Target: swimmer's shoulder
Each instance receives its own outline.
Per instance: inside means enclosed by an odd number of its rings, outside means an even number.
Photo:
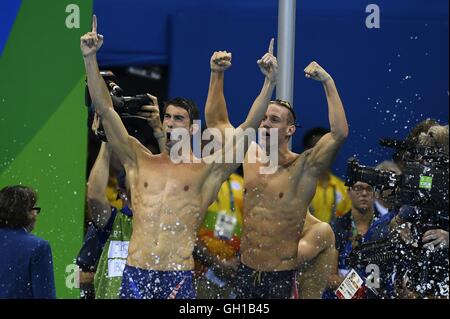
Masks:
[[[155,156],[152,152],[145,147],[139,140],[132,136],[129,136],[129,141],[132,148],[136,155],[141,156]]]
[[[291,160],[281,166],[283,166],[286,168],[293,168],[297,169],[299,168],[303,168],[309,157],[311,150],[307,150],[301,153],[297,153],[291,152]]]

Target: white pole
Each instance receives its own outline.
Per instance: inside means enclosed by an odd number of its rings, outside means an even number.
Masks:
[[[279,77],[277,89],[277,98],[290,102],[294,107],[294,98],[293,94],[294,88],[294,69],[295,47],[295,36],[296,14],[296,0],[279,0],[278,40],[278,50],[277,52],[279,64]]]

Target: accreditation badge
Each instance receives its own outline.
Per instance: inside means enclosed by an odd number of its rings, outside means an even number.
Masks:
[[[227,214],[226,211],[220,211],[217,215],[216,226],[215,224],[214,233],[214,237],[228,241],[232,239],[236,225],[237,225],[237,220],[236,216],[232,216]]]

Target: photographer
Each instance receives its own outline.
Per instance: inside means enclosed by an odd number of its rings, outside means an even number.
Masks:
[[[389,202],[389,197],[392,193],[392,191],[388,191],[384,192],[376,192],[376,196],[375,205],[382,215],[391,214],[395,215],[398,213],[398,209],[393,204]],[[395,162],[391,161],[385,161],[377,165],[375,169],[383,171],[389,171],[393,172],[398,175],[401,175],[401,170]]]
[[[323,296],[324,299],[336,299],[334,291],[338,288],[353,267],[362,279],[367,278],[366,268],[369,264],[364,264],[356,266],[350,264],[349,257],[353,250],[362,245],[381,240],[387,237],[390,233],[389,224],[391,216],[389,214],[382,216],[374,204],[375,196],[374,188],[370,185],[366,183],[358,181],[348,190],[348,194],[352,202],[352,208],[348,213],[341,217],[335,219],[331,224],[336,238],[336,248],[339,254],[337,260],[337,267],[329,278],[328,287]],[[379,264],[378,266],[380,270],[380,288],[377,292],[381,298],[391,298],[393,291],[393,287],[389,278],[392,271],[392,266]],[[367,289],[363,299],[377,298],[376,294]]]
[[[397,231],[405,244],[414,247],[418,247],[416,250],[419,257],[414,256],[403,258],[402,259],[397,275],[399,297],[406,298],[448,298],[448,284],[449,262],[448,255],[449,241],[448,218],[448,208],[443,211],[434,212],[431,216],[436,215],[443,215],[443,222],[436,224],[427,219],[424,223],[417,223],[425,213],[420,207],[416,207],[404,205],[397,216],[391,221],[391,228]],[[449,142],[449,126],[433,125],[425,132],[417,133],[415,139],[418,147],[425,147],[439,151],[448,158]],[[448,189],[441,190],[443,200],[448,194]],[[447,177],[448,175],[448,165],[447,167]],[[447,191],[447,195],[443,194]]]

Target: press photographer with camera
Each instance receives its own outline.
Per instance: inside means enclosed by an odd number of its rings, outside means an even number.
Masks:
[[[390,232],[389,225],[391,218],[390,214],[382,215],[375,205],[375,192],[373,187],[368,183],[357,181],[348,190],[348,195],[352,203],[352,208],[348,213],[332,221],[331,225],[335,234],[336,242],[336,248],[338,252],[337,261],[337,267],[330,276],[328,284],[328,288],[323,295],[323,299],[336,299],[335,291],[341,284],[353,268],[363,280],[367,278],[366,268],[373,262],[361,262],[356,264],[351,261],[350,257],[354,250],[362,245],[382,240],[388,237]],[[393,293],[393,285],[389,278],[393,270],[389,265],[384,265],[378,264],[380,277],[380,286],[378,290],[372,290],[365,289],[364,294],[357,297],[362,299],[383,298],[390,298]]]
[[[401,174],[376,169],[360,165],[355,159],[349,160],[347,182],[349,186],[360,180],[371,184],[378,191],[390,194],[384,198],[397,209],[398,213],[391,222],[391,233],[388,239],[368,245],[363,245],[352,255],[354,263],[382,259],[385,264],[393,264],[395,268],[396,286],[398,294],[397,298],[448,298],[448,206],[449,202],[448,175],[449,170],[448,137],[448,126],[435,125],[430,119],[421,123],[413,130],[405,141],[382,139],[379,144],[396,149],[394,159],[401,164],[402,170]]]
[[[417,261],[413,259],[406,259],[403,264],[403,270],[401,271],[406,277],[401,279],[398,289],[400,293],[400,297],[409,298],[418,298],[422,297],[435,298],[448,298],[449,250],[448,207],[440,207],[443,211],[444,221],[438,225],[432,225],[432,223],[427,227],[418,227],[413,225],[420,219],[422,212],[421,208],[405,205],[400,210],[399,214],[395,216],[391,223],[391,228],[397,231],[404,242],[409,244],[422,246],[426,260],[419,260],[417,266]],[[429,130],[417,133],[414,140],[418,147],[423,147],[438,151],[444,158],[446,155],[448,165],[449,143],[449,127],[435,124],[425,128]],[[421,268],[426,269],[430,266],[433,271],[428,271],[420,277],[420,284],[412,285],[407,283],[414,281],[414,273],[414,268]],[[447,188],[442,190],[442,202],[448,201],[448,183]],[[448,167],[447,165],[447,177],[448,179]],[[408,276],[411,272],[413,275]]]

